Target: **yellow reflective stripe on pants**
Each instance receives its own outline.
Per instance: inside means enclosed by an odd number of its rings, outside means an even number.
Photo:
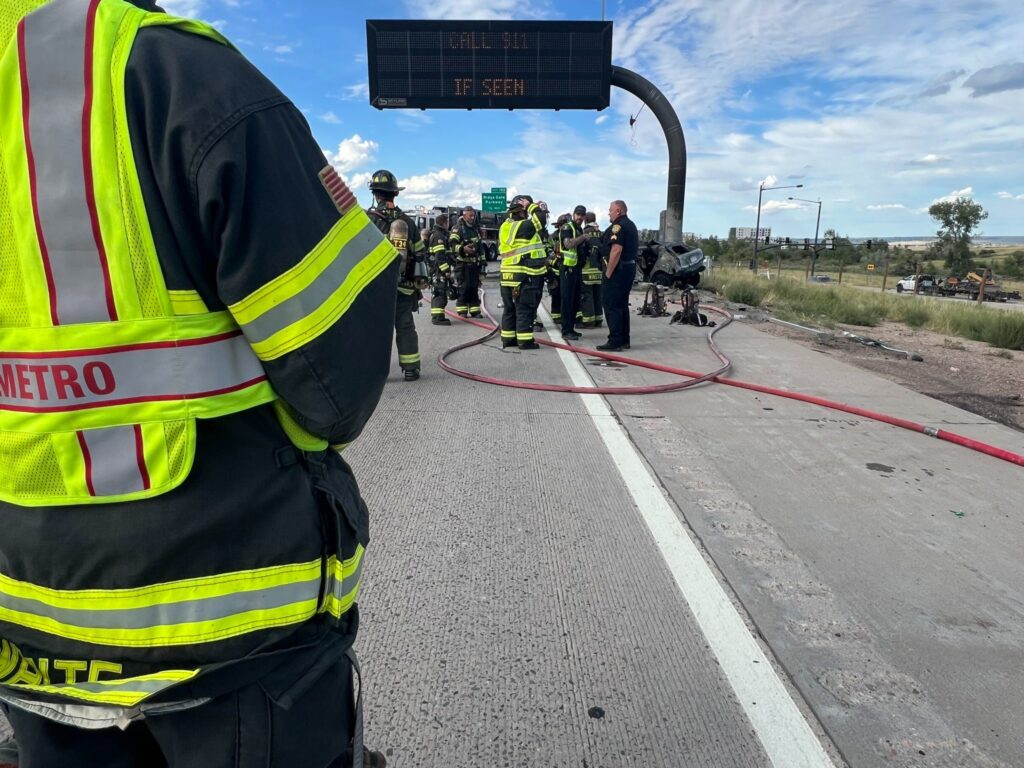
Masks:
[[[260,360],[272,360],[298,348],[321,334],[346,312],[361,291],[397,257],[397,252],[359,208],[353,208],[338,221],[327,234],[301,262],[229,308]]]
[[[421,362],[421,357],[419,353],[415,354],[399,355],[399,363],[403,365],[409,364],[413,364]]]
[[[35,693],[43,693],[70,698],[90,703],[129,707],[135,706],[154,695],[172,686],[188,680],[196,676],[199,670],[170,670],[161,672],[129,678],[67,684],[10,684],[11,689]]]
[[[325,604],[324,609],[335,617],[339,617],[348,611],[357,600],[360,585],[364,551],[363,545],[358,545],[355,554],[350,558],[339,561],[336,557],[331,557],[328,562],[329,578],[329,584],[325,594]]]
[[[0,576],[0,620],[69,639],[93,644],[126,647],[163,647],[213,641],[243,635],[256,630],[304,622],[315,615],[322,579],[322,562],[319,558],[305,563],[250,570],[129,589],[54,590]]]

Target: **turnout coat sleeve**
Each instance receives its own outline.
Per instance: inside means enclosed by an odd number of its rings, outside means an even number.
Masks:
[[[126,84],[133,149],[141,161],[140,177],[162,269],[170,291],[195,292],[208,310],[230,309],[268,372],[270,381],[303,427],[334,444],[350,442],[358,436],[379,400],[388,370],[398,274],[395,252],[339,183],[300,112],[235,49],[172,29],[154,28],[141,31],[129,62]]]

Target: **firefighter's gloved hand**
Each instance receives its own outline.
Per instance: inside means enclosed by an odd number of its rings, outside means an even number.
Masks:
[[[517,286],[512,288],[512,296],[515,301],[518,301],[521,293],[521,288]]]

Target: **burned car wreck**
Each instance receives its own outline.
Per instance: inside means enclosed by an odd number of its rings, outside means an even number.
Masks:
[[[707,263],[706,256],[700,248],[684,244],[663,244],[653,239],[642,246],[638,255],[638,265],[641,281],[653,283],[660,286],[681,289],[697,287],[700,281],[700,274],[706,269]]]

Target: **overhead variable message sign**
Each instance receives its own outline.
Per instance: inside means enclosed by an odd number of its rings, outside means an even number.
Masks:
[[[603,109],[609,105],[611,81],[612,22],[606,21],[464,21],[367,20],[367,44],[370,104],[377,108],[554,109]]]

